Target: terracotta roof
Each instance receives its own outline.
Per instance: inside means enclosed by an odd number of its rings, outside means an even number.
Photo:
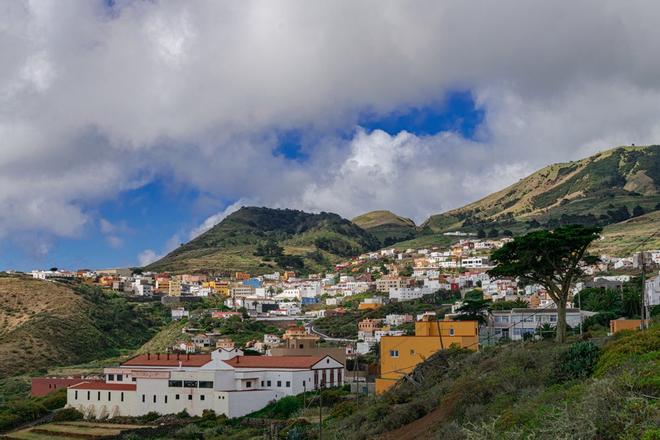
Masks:
[[[306,369],[310,368],[327,356],[237,356],[224,362],[235,368],[276,368],[299,369]]]
[[[75,385],[70,386],[69,389],[88,390],[97,390],[120,391],[136,391],[136,384],[105,383],[107,382],[83,382]]]
[[[144,366],[153,367],[157,366],[170,367],[178,367],[180,362],[182,367],[200,367],[210,362],[211,360],[211,354],[143,354],[134,357],[121,364],[121,366]]]

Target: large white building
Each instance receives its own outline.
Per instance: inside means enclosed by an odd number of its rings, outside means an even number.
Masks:
[[[535,334],[537,329],[547,323],[554,328],[557,324],[558,316],[556,308],[516,308],[509,310],[495,310],[491,312],[490,319],[490,325],[496,338],[508,338],[512,340],[519,340],[523,339],[525,334]],[[579,326],[582,318],[580,310],[576,309],[566,309],[566,318],[567,324],[571,327],[575,327]]]
[[[208,354],[146,354],[133,357],[116,368],[104,368],[105,382],[82,382],[67,388],[67,406],[76,408],[88,417],[102,418],[120,416],[138,416],[153,412],[161,414],[172,414],[186,410],[190,415],[199,416],[205,410],[213,410],[217,414],[224,414],[228,417],[239,417],[261,409],[269,403],[284,397],[323,387],[341,386],[344,381],[343,373],[344,365],[330,356],[243,356],[241,351],[220,349]]]

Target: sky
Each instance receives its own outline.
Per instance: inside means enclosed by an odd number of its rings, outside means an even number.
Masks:
[[[10,0],[0,2],[0,269],[125,267],[146,264],[213,226],[236,209],[252,205],[335,212],[348,218],[375,209],[386,209],[421,222],[431,215],[468,203],[506,186],[547,164],[578,159],[618,145],[658,143],[660,135],[660,58],[658,54],[660,3],[653,1],[499,1],[449,2],[427,1],[245,1]]]

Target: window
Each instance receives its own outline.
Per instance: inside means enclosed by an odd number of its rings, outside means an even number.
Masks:
[[[201,401],[205,400],[205,395],[200,395],[200,400],[203,400]]]
[[[410,355],[415,355],[415,350],[413,349],[410,350]]]
[[[134,376],[132,379],[133,382],[136,382],[136,378]]]
[[[261,383],[261,387],[264,387],[264,382],[262,379]]]
[[[168,402],[168,397],[166,394],[164,397],[164,403],[167,404]]]
[[[290,381],[286,381],[286,387],[290,387],[291,385]]]
[[[108,395],[108,401],[111,401],[111,393],[109,390]]]
[[[271,387],[271,382],[269,379],[267,382],[267,386],[270,387]]]
[[[119,374],[117,374],[116,379],[118,381],[123,381],[123,375]]]
[[[176,394],[175,396],[175,400],[179,400],[180,398],[179,394]]]
[[[192,400],[192,395],[188,395],[188,400]]]
[[[74,399],[77,400],[78,398],[78,391],[75,391],[74,394]]]
[[[97,400],[100,401],[101,399],[101,393],[102,392],[98,391],[97,396]]]
[[[183,386],[183,382],[180,380],[169,380],[168,385],[170,387],[181,387]]]
[[[277,381],[277,387],[281,387],[281,381]]]
[[[114,381],[114,374],[108,374],[108,381]]]
[[[196,381],[184,381],[184,387],[191,388],[197,388],[198,384],[198,382]]]
[[[252,384],[252,382],[250,381],[246,381],[246,388],[251,388]]]
[[[302,382],[303,387],[306,387],[306,382],[304,379]]]
[[[123,402],[124,400],[124,392],[121,392],[120,397],[120,401]]]
[[[452,329],[450,326],[449,332],[449,336],[453,336],[455,335],[455,331],[453,327]]]
[[[390,356],[393,357],[398,357],[399,355],[399,354],[398,350],[390,350]]]
[[[153,395],[153,403],[156,403],[157,399],[156,395]]]
[[[88,391],[87,394],[87,400],[90,400],[91,399],[90,395],[90,391]]]
[[[142,397],[142,401],[144,404],[145,400],[145,396],[143,393]]]
[[[555,315],[551,315],[550,318],[550,322],[557,322],[557,316]]]
[[[199,388],[213,388],[213,381],[199,381],[198,384]]]

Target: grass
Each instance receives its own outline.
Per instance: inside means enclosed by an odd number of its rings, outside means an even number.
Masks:
[[[11,433],[5,436],[6,438],[13,439],[35,440],[50,439],[72,439],[70,438],[85,439],[114,438],[125,431],[151,427],[144,425],[121,424],[90,422],[57,422],[55,423],[49,423]]]

